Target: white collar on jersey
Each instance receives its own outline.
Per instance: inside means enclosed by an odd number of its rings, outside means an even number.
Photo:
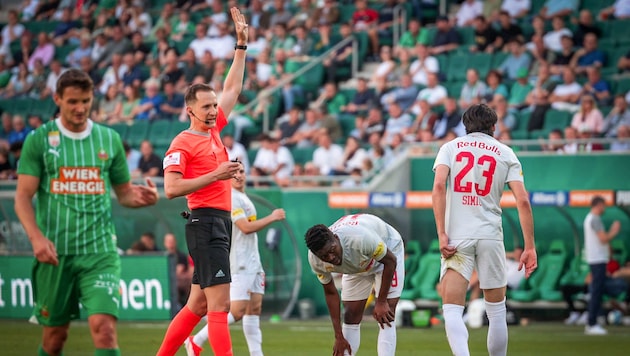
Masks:
[[[87,120],[87,127],[84,131],[80,132],[73,132],[64,127],[62,123],[60,118],[56,118],[55,121],[56,126],[57,126],[62,134],[67,137],[73,139],[80,140],[85,138],[89,136],[91,132],[93,125],[93,121],[90,119]]]

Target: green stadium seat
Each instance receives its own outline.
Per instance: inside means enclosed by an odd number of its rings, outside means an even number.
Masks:
[[[530,138],[537,138],[541,137],[546,138],[549,132],[555,129],[560,129],[562,130],[566,127],[570,125],[572,118],[572,114],[566,111],[557,110],[553,109],[549,109],[545,114],[545,117],[543,127],[541,130],[533,130],[530,134]]]
[[[55,49],[55,53],[54,58],[59,61],[63,64],[67,64],[67,58],[70,53],[78,46],[75,45],[65,45],[61,46],[57,46]]]
[[[172,122],[170,130],[172,131],[174,137],[180,133],[181,132],[188,129],[190,127],[190,123],[187,121],[183,122],[177,121],[173,121],[175,122]]]
[[[468,65],[468,69],[476,69],[479,74],[480,78],[483,80],[491,68],[493,55],[486,53],[477,53],[469,56]]]
[[[447,80],[450,81],[465,80],[466,68],[468,68],[468,62],[470,55],[462,53],[456,53],[450,55],[448,64],[448,68],[446,72]]]
[[[630,36],[630,20],[610,20],[606,21],[602,32],[603,38],[607,38],[611,37],[622,38]]]
[[[299,164],[303,165],[311,160],[312,162],[314,150],[318,147],[314,146],[312,147],[295,147],[291,148],[291,151],[295,164]]]
[[[117,123],[109,126],[112,129],[118,133],[121,138],[121,140],[126,141],[126,136],[130,126],[125,123]]]
[[[405,273],[404,288],[403,295],[405,292],[405,290],[413,290],[413,283],[410,278],[415,274],[420,264],[421,251],[420,240],[410,240],[405,243]]]
[[[562,301],[562,294],[557,289],[560,280],[563,275],[567,259],[567,252],[565,243],[561,240],[554,240],[551,243],[547,253],[543,257],[539,259],[538,268],[529,279],[523,281],[518,289],[511,292],[510,298],[517,301],[524,302],[531,302],[536,300],[555,301]]]
[[[618,94],[625,95],[629,90],[630,92],[630,78],[623,78],[614,82],[613,87],[614,85],[614,91],[616,95]]]
[[[352,3],[353,4],[344,4],[339,6],[339,15],[338,23],[349,23],[352,19],[353,14],[356,10],[356,6]]]
[[[126,139],[130,146],[135,147],[139,147],[141,142],[146,139],[147,139],[147,135],[149,131],[150,124],[148,120],[144,120],[140,121],[134,121],[133,125],[130,126],[128,130]]]
[[[449,98],[450,97],[452,97],[458,99],[460,98],[461,90],[465,83],[465,81],[454,81],[446,83],[445,82],[445,87],[447,90]]]
[[[458,28],[458,31],[461,37],[462,41],[462,45],[466,46],[467,47],[471,45],[475,44],[475,37],[474,28],[472,27],[461,27],[463,28]]]
[[[498,68],[505,60],[508,56],[510,54],[503,52],[496,52],[498,53],[494,53],[491,62],[491,67],[494,68]]]
[[[580,9],[584,9],[588,10],[594,15],[598,14],[600,10],[607,7],[612,5],[613,4],[615,0],[581,0],[581,4]]]
[[[343,134],[343,138],[349,136],[350,132],[355,129],[355,121],[356,115],[354,115],[340,114],[338,120],[342,129]]]
[[[151,123],[147,137],[151,143],[155,146],[168,146],[176,134],[171,130],[172,125],[172,121],[168,120],[158,120]]]
[[[250,165],[253,165],[254,162],[258,151],[258,148],[249,148],[247,151],[248,159],[250,163]]]
[[[439,250],[439,242],[435,239],[431,244],[427,253],[420,258],[419,267],[412,275],[409,280],[413,288],[404,290],[400,298],[412,300],[418,298],[438,301],[440,297],[436,289],[436,285],[439,279],[441,263],[441,254]]]
[[[612,251],[612,257],[622,265],[628,260],[628,253],[627,248],[624,241],[623,240],[615,239],[610,242],[610,244]]]
[[[568,270],[563,274],[559,282],[559,286],[572,285],[579,285],[584,284],[586,277],[590,273],[590,269],[588,265],[581,255],[576,255],[570,262]]]
[[[441,73],[445,74],[447,70],[449,61],[449,56],[446,54],[440,54],[434,57],[437,59],[439,65],[439,69]]]

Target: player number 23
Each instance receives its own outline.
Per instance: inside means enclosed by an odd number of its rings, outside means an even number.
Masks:
[[[487,155],[483,155],[476,160],[472,152],[464,151],[458,153],[456,157],[456,162],[464,162],[463,168],[455,175],[454,182],[454,191],[462,193],[472,193],[473,183],[471,180],[464,181],[467,174],[474,168],[475,164],[483,168],[482,175],[485,179],[485,182],[477,182],[473,185],[478,196],[485,196],[490,192],[496,167],[496,161],[494,157]]]

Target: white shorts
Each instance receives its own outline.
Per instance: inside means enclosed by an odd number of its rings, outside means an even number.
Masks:
[[[382,278],[382,270],[375,272],[369,272],[353,274],[344,274],[342,278],[342,288],[341,295],[342,301],[354,301],[367,300],[373,288],[377,297],[380,290]],[[404,263],[404,252],[401,248],[397,253],[392,252],[396,256],[397,262],[396,268],[388,294],[387,299],[397,298],[401,295],[404,285],[405,274]]]
[[[448,259],[441,258],[441,268],[440,281],[449,268],[459,273],[469,281],[473,272],[473,269],[477,269],[481,289],[491,289],[505,287],[507,283],[506,269],[505,264],[505,250],[503,241],[499,240],[479,239],[470,239],[466,240],[451,240],[450,244],[458,248],[455,255]]]
[[[232,281],[230,285],[230,299],[235,301],[244,300],[250,300],[250,294],[253,293],[264,294],[265,282],[265,274],[261,272],[254,274],[255,273],[232,274]]]

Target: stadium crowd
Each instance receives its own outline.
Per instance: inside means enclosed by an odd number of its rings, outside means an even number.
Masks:
[[[451,14],[437,16],[437,0],[396,1],[252,0],[242,4],[250,27],[245,84],[237,110],[259,96],[258,105],[235,114],[224,138],[231,155],[240,158],[254,177],[269,177],[279,186],[319,186],[321,181],[295,180],[295,176],[347,176],[341,186],[359,187],[364,176],[384,168],[399,153],[404,142],[441,142],[466,134],[460,116],[470,105],[485,102],[498,112],[499,119],[494,136],[500,140],[541,139],[539,150],[569,154],[599,150],[630,151],[630,20],[630,1],[528,0],[449,1]],[[22,141],[28,132],[54,117],[53,97],[57,78],[68,68],[80,68],[89,74],[95,84],[96,97],[91,114],[92,120],[127,132],[129,126],[169,122],[171,131],[186,128],[183,92],[190,83],[210,83],[219,94],[235,49],[227,11],[237,1],[197,0],[24,0],[19,8],[9,10],[0,37],[0,179],[13,179]],[[166,145],[155,141],[147,128],[142,139],[129,145],[130,169],[138,176],[162,175],[157,158],[167,149]],[[267,90],[308,62],[351,36],[361,39],[358,54],[349,42],[339,46],[321,62],[321,74],[314,88],[297,81],[284,85],[278,95],[267,96]],[[351,78],[352,55],[358,55],[373,68],[369,76]],[[402,7],[406,25],[397,44],[393,39],[397,6]],[[603,138],[615,139],[611,144],[559,142],[553,140]],[[273,129],[263,135],[263,111],[270,113]],[[349,79],[352,84],[348,90],[338,86]]]

